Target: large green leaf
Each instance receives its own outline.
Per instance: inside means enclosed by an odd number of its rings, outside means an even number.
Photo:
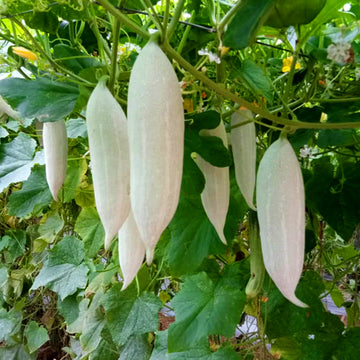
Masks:
[[[163,331],[156,333],[154,349],[150,360],[195,360],[239,360],[239,355],[235,351],[229,348],[221,347],[218,351],[214,352],[210,350],[208,340],[204,339],[190,348],[180,352],[172,353],[167,353],[168,334],[168,330]]]
[[[153,294],[144,292],[138,298],[137,290],[135,285],[128,287],[125,291],[121,291],[122,285],[119,283],[112,287],[104,296],[103,303],[105,310],[105,315],[110,332],[115,343],[119,346],[125,345],[129,338],[133,335],[141,335],[157,329],[158,325],[158,312],[161,307],[161,301]]]
[[[79,154],[73,154],[78,158],[73,160],[72,156],[68,158],[68,161],[66,177],[63,187],[64,191],[64,202],[69,202],[75,198],[76,192],[81,183],[84,175],[85,175],[88,168],[86,160],[85,158],[79,159]]]
[[[262,305],[262,313],[267,319],[265,332],[270,339],[293,336],[303,340],[307,339],[311,334],[328,336],[330,342],[339,336],[343,330],[343,325],[338,317],[327,312],[324,308],[323,304],[320,299],[320,296],[325,290],[322,278],[315,272],[311,271],[307,271],[301,279],[296,292],[297,296],[310,306],[310,308],[301,308],[294,305],[284,298],[272,282],[264,282],[264,289],[265,293],[269,300]]]
[[[83,208],[78,217],[75,226],[75,230],[80,236],[83,239],[84,243],[85,254],[89,257],[95,256],[99,250],[103,245],[105,234],[104,229],[98,214],[95,208],[89,207],[87,208]]]
[[[274,5],[275,0],[243,0],[239,8],[231,22],[227,28],[223,39],[224,45],[236,49],[242,49],[250,45],[254,40],[258,30],[266,19],[267,15]]]
[[[273,98],[273,93],[270,80],[265,74],[262,68],[260,67],[254,62],[251,60],[247,59],[242,62],[240,69],[235,73],[235,76],[239,76],[241,80],[244,80],[247,86],[257,95],[264,96],[271,105]]]
[[[248,268],[246,263],[236,263],[222,270],[221,274],[209,276],[207,273],[203,272],[188,276],[184,276],[184,280],[181,291],[172,299],[172,304],[175,310],[176,322],[170,325],[169,332],[168,348],[169,352],[175,352],[187,350],[209,335],[214,335],[219,334],[229,338],[234,335],[236,326],[239,322],[242,313],[246,298],[244,290],[248,279]]]
[[[130,359],[143,360],[148,360],[152,351],[147,334],[145,335],[134,335],[129,338],[124,346],[121,350],[120,356],[118,360],[126,360]]]
[[[39,151],[34,157],[36,145],[36,141],[32,139],[28,134],[20,133],[14,140],[9,143],[4,144],[0,144],[0,192],[1,192],[12,183],[20,182],[26,180],[30,175],[32,166],[36,163],[44,164],[43,154]]]
[[[13,360],[35,360],[37,356],[37,354],[36,353],[30,354],[26,351],[25,346],[22,344],[17,344],[17,345],[6,347],[0,347],[0,359]]]
[[[68,82],[62,82],[53,78],[43,77],[35,80],[28,80],[17,78],[9,78],[0,81],[0,92],[5,99],[19,112],[21,118],[36,118],[41,122],[53,122],[63,119],[72,112],[79,95],[78,87]]]
[[[313,174],[306,182],[306,197],[308,205],[317,210],[324,218],[327,223],[346,241],[350,239],[359,221],[360,215],[360,190],[358,185],[360,181],[360,165],[352,162],[342,162],[339,158],[340,164],[336,173],[331,161],[330,157],[323,157],[318,160],[312,161],[313,169]]]
[[[39,274],[37,275],[31,288],[33,290],[38,288],[41,286],[45,286],[54,291],[57,292],[61,300],[74,293],[79,289],[85,288],[87,280],[88,267],[82,263],[84,256],[83,242],[76,238],[71,236],[67,236],[50,251],[49,258],[45,263]]]
[[[61,64],[75,73],[78,74],[81,70],[92,67],[100,66],[100,64],[95,58],[88,55],[70,46],[63,44],[58,44],[54,46],[54,52],[53,57]]]
[[[100,308],[100,301],[103,294],[100,290],[99,292],[97,292],[92,300],[90,305],[83,317],[82,333],[80,337],[80,342],[83,349],[87,352],[91,352],[95,350],[99,344],[101,340],[101,333],[103,328],[105,324],[105,320],[104,315]]]
[[[8,313],[5,309],[1,308],[0,309],[0,342],[5,341],[10,345],[12,342],[11,337],[19,332],[21,327],[22,317],[21,313],[20,311],[16,311],[12,308]]]
[[[5,261],[8,263],[12,263],[15,259],[24,254],[26,250],[26,244],[27,236],[25,231],[21,230],[8,230],[5,236],[3,236],[0,242],[0,249],[6,249],[4,252]]]
[[[47,331],[44,327],[38,325],[38,323],[34,321],[30,321],[27,325],[24,333],[27,340],[27,345],[29,349],[30,353],[32,353],[35,351],[42,345],[47,341],[49,340],[49,337]]]
[[[28,180],[24,182],[21,190],[14,192],[10,195],[9,202],[9,215],[14,215],[18,217],[23,217],[31,213],[35,210],[38,211],[49,205],[52,201],[52,196],[50,192],[46,178],[45,171],[45,167],[43,166],[39,167],[34,167]]]

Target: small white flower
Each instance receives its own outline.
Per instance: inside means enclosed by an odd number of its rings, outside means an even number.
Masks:
[[[222,61],[220,59],[216,54],[212,53],[206,49],[200,49],[198,52],[199,55],[204,56],[208,56],[210,62],[214,62],[218,64]]]
[[[350,58],[351,54],[350,55],[351,44],[347,42],[341,41],[330,45],[327,49],[328,54],[327,58],[341,64],[346,63],[349,58]]]
[[[300,149],[300,156],[304,158],[309,157],[311,156],[312,152],[312,148],[308,147],[308,145],[304,145],[304,147]]]

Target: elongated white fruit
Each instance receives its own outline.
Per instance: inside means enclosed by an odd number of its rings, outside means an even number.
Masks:
[[[11,106],[0,96],[0,116],[4,114],[5,113],[10,117],[17,120],[19,119],[19,116],[17,112],[13,110]]]
[[[304,258],[305,236],[305,200],[303,178],[297,158],[290,144],[286,138],[281,137],[270,146],[265,153],[260,163],[257,178],[257,185],[256,198],[262,250],[265,267],[276,285],[285,298],[300,307],[308,307],[296,297],[295,291],[302,272]]]
[[[206,183],[203,191],[201,194],[201,198],[206,214],[216,230],[221,241],[226,245],[227,243],[223,232],[229,205],[230,188],[229,175],[229,167],[217,167],[204,160],[199,154],[196,155],[196,161],[205,178]],[[212,136],[218,137],[222,140],[225,147],[228,147],[226,131],[223,123],[221,120],[220,123],[215,129],[201,130],[201,135]]]
[[[131,73],[128,94],[128,113],[131,166],[131,201],[134,217],[146,249],[146,256],[148,265],[152,262],[155,247],[163,231],[172,219],[178,204],[181,184],[183,164],[184,134],[184,116],[182,99],[178,80],[171,64],[156,42],[150,41],[143,49],[137,58]]]
[[[58,201],[58,192],[65,180],[67,167],[67,155],[68,147],[66,127],[64,119],[54,122],[45,122],[43,125],[43,142],[45,157],[45,167],[47,183],[48,183],[50,191],[55,201]]]
[[[235,176],[237,183],[242,194],[248,205],[251,209],[256,210],[253,201],[255,185],[256,163],[256,133],[255,124],[253,122],[240,126],[231,129],[231,142],[234,160]],[[233,113],[231,122],[232,126],[237,125],[252,119],[252,114],[250,110],[239,110]]]
[[[132,282],[140,268],[143,262],[145,255],[145,248],[143,243],[136,223],[131,210],[125,222],[119,231],[118,236],[118,247],[120,267],[123,275],[124,280],[122,290],[123,290]]]
[[[89,98],[87,106],[86,120],[88,133],[91,163],[91,168],[93,180],[96,207],[105,230],[105,249],[108,249],[113,238],[117,233],[125,221],[130,211],[130,176],[129,149],[127,123],[125,115],[121,107],[106,87],[106,79],[102,77]]]

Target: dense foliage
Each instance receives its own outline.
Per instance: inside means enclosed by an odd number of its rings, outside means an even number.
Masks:
[[[291,1],[269,0],[161,0],[99,0],[95,2],[83,0],[2,0],[0,4],[1,75],[0,100],[0,360],[50,359],[135,360],[226,359],[347,360],[360,358],[359,298],[360,224],[360,6],[358,1],[333,0]],[[155,30],[160,34],[160,45],[174,66],[182,93],[185,115],[185,141],[182,186],[177,212],[157,244],[153,263],[149,266],[144,262],[135,280],[123,292],[117,238],[107,252],[104,248],[104,230],[95,206],[86,122],[86,106],[91,93],[102,76],[109,75],[108,88],[125,112],[130,72],[139,53]],[[247,297],[245,291],[250,275],[249,208],[236,183],[231,144],[227,150],[219,137],[201,135],[203,130],[215,129],[222,120],[229,134],[231,127],[231,115],[240,107],[253,111],[257,135],[257,164],[282,131],[286,132],[301,165],[306,194],[306,244],[304,269],[295,295],[310,307],[298,308],[283,297],[267,274],[256,298]],[[227,245],[223,244],[205,212],[200,198],[206,181],[195,161],[196,154],[216,167],[230,167],[230,202],[224,230]],[[53,198],[46,180],[41,133],[42,123],[65,120],[68,138],[67,175],[56,202]],[[346,324],[325,308],[322,299],[329,295],[338,307],[346,307]],[[257,331],[242,331],[250,316],[257,320]]]

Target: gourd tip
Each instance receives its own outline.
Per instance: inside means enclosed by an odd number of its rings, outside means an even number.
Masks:
[[[154,255],[154,250],[153,248],[149,248],[147,249],[146,250],[146,261],[148,266],[150,266],[152,263]]]

